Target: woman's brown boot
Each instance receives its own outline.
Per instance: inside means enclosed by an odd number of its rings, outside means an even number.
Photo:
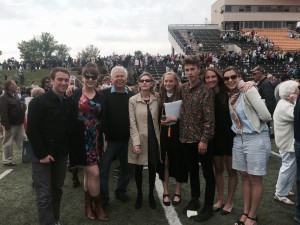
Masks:
[[[105,222],[109,221],[108,220],[108,218],[105,212],[104,211],[101,201],[101,198],[99,193],[99,195],[95,197],[91,197],[93,198],[93,203],[94,201],[96,215],[98,220]]]
[[[87,218],[91,220],[95,220],[96,219],[96,215],[93,209],[92,202],[92,198],[89,191],[86,191],[84,192],[85,196],[85,213]]]

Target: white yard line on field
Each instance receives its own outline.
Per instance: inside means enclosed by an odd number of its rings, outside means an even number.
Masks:
[[[13,169],[9,169],[5,171],[0,175],[0,180],[13,171]]]
[[[172,205],[168,206],[163,205],[162,199],[163,193],[163,188],[161,180],[160,180],[158,175],[157,174],[155,184],[158,197],[163,208],[165,212],[165,214],[169,224],[172,225],[182,225],[179,218],[178,217],[177,213]]]
[[[162,200],[163,192],[163,188],[161,180],[160,180],[158,175],[157,174],[155,185],[158,196],[158,197],[163,208],[165,212],[165,214],[169,224],[176,225],[183,225],[178,217],[177,213],[172,205],[170,206],[164,206]],[[281,156],[280,154],[273,151],[271,151],[272,154],[276,156],[281,158]]]

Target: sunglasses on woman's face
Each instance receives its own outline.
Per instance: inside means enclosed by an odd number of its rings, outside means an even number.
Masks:
[[[86,80],[93,79],[91,80],[96,80],[97,78],[97,76],[92,74],[88,74],[84,75],[84,77]]]
[[[223,77],[224,81],[229,81],[231,79],[232,80],[236,80],[238,76],[239,75],[235,74],[227,77]]]
[[[149,79],[142,79],[138,81],[141,83],[148,83],[152,81]]]

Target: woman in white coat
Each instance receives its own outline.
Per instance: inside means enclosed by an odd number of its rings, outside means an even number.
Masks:
[[[136,209],[141,208],[143,196],[142,191],[142,176],[143,166],[148,166],[149,174],[149,204],[152,209],[156,209],[156,205],[153,193],[156,173],[156,167],[159,161],[161,162],[160,157],[160,135],[158,113],[159,115],[159,105],[158,100],[153,93],[154,81],[152,77],[149,73],[145,72],[139,77],[139,93],[129,99],[129,108],[130,130],[130,138],[128,150],[128,163],[135,164],[135,178],[137,190],[138,191],[135,206]]]
[[[279,150],[280,154],[282,158],[282,165],[279,172],[274,199],[289,205],[294,205],[294,202],[287,198],[288,195],[293,194],[291,191],[293,183],[296,173],[296,160],[294,148],[294,109],[296,100],[299,93],[299,88],[298,90],[299,83],[295,81],[290,80],[282,83],[279,88],[279,95],[281,99],[278,103],[274,112],[273,118],[274,120],[274,124],[275,142]]]

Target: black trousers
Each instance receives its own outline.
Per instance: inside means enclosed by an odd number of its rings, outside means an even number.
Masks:
[[[200,155],[198,152],[198,142],[193,143],[182,143],[182,146],[184,154],[184,159],[188,170],[190,181],[191,192],[191,196],[194,200],[200,198],[200,189],[199,166],[199,161],[201,164],[204,178],[206,183],[205,188],[205,196],[204,207],[211,207],[213,206],[215,191],[215,179],[213,167],[213,157],[212,152],[208,151],[205,155]]]
[[[143,173],[142,175],[143,169],[143,165],[135,165],[135,176],[136,186],[139,194],[142,194],[142,181]],[[148,165],[149,177],[149,196],[152,196],[153,194],[155,182],[156,174],[155,166]]]
[[[40,225],[52,225],[59,220],[61,200],[63,191],[62,190],[63,185],[67,168],[67,156],[57,159],[49,164],[32,163],[32,169],[34,185],[35,190],[36,194],[36,201],[37,209],[39,220]]]

